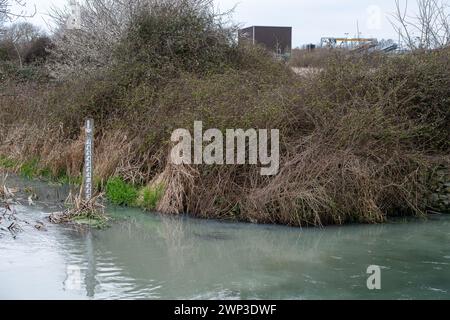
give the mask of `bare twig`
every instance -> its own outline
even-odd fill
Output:
[[[396,10],[392,15],[393,19],[391,23],[401,39],[405,42],[408,49],[413,50],[421,49],[422,50],[429,50],[446,47],[450,44],[450,15],[449,10],[450,6],[444,1],[440,0],[417,0],[418,13],[410,13],[408,9],[408,0],[402,5],[400,0],[395,0]]]

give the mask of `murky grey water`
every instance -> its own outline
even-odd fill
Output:
[[[5,299],[242,299],[404,299],[425,298],[450,299],[450,216],[434,216],[425,221],[400,221],[386,225],[333,227],[322,229],[301,229],[195,220],[186,218],[166,219],[129,209],[109,210],[117,220],[108,230],[79,233],[68,227],[47,225],[48,232],[39,232],[29,225],[15,240],[7,233],[0,234],[0,298]],[[35,207],[16,206],[20,217],[29,221],[45,220],[47,213],[55,209],[38,203]],[[374,292],[366,288],[366,271],[369,264],[382,266],[382,290]],[[58,198],[57,188],[45,188],[40,198]]]

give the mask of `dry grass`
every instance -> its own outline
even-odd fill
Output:
[[[113,176],[119,169],[124,167],[124,162],[131,157],[128,156],[133,153],[132,147],[129,141],[127,141],[127,135],[120,131],[110,131],[108,134],[104,133],[98,140],[98,146],[94,149],[95,155],[95,163],[96,163],[94,175],[99,179],[103,181],[106,181],[108,177]]]
[[[185,211],[189,189],[191,191],[195,183],[195,179],[198,173],[194,168],[187,166],[177,166],[168,164],[166,168],[161,175],[160,174],[152,184],[155,185],[163,185],[165,189],[164,194],[158,204],[157,209],[159,212],[167,214],[177,214],[184,213]]]
[[[406,54],[399,56],[355,56],[320,50],[295,53],[290,66],[275,61],[258,48],[236,47],[223,47],[224,42],[214,44],[213,52],[221,51],[218,57],[205,56],[205,52],[194,52],[197,60],[206,59],[201,67],[192,69],[191,60],[165,51],[164,37],[153,33],[166,31],[156,28],[148,31],[159,40],[155,43],[144,42],[135,34],[122,43],[124,56],[119,56],[116,63],[90,77],[43,85],[34,83],[22,84],[9,83],[0,89],[0,153],[23,162],[33,157],[40,158],[40,165],[49,167],[54,174],[63,171],[74,177],[81,173],[84,134],[81,127],[88,116],[96,121],[95,150],[95,178],[101,182],[115,175],[132,184],[154,186],[164,184],[164,193],[156,209],[166,214],[190,213],[199,217],[229,219],[266,223],[280,223],[298,226],[309,225],[340,224],[350,222],[380,223],[393,215],[422,215],[426,210],[430,184],[428,175],[436,166],[449,163],[450,137],[448,104],[450,100],[450,50]],[[172,166],[168,162],[171,132],[178,128],[191,129],[194,121],[203,121],[205,128],[244,128],[279,129],[281,134],[281,164],[279,176],[262,178],[256,166]],[[322,70],[309,77],[296,75],[291,67],[316,67]],[[74,203],[83,212],[88,212],[91,204]],[[154,61],[155,47],[164,55]],[[153,24],[153,20],[143,20],[144,25]],[[182,38],[183,45],[191,42]]]
[[[304,49],[293,49],[289,63],[290,67],[301,68],[321,68],[325,66],[336,54],[340,54],[344,51],[339,49],[317,48],[312,50]]]
[[[49,222],[56,224],[63,224],[74,223],[80,225],[84,225],[102,228],[106,226],[108,219],[104,211],[105,208],[101,201],[103,194],[98,194],[88,201],[84,200],[81,190],[78,195],[73,195],[71,192],[66,201],[66,205],[70,208],[65,211],[53,213],[49,216]]]
[[[394,163],[407,161],[408,156],[404,155],[394,154],[386,160],[386,172],[381,172],[383,166],[374,159],[364,159],[351,150],[342,151],[327,147],[324,142],[320,140],[297,146],[297,152],[287,159],[283,165],[280,174],[267,184],[251,192],[248,205],[253,208],[251,215],[255,220],[265,222],[278,222],[291,225],[308,225],[341,224],[347,222],[378,223],[384,222],[387,216],[399,214],[395,209],[408,207],[416,213],[421,214],[420,205],[416,203],[415,194],[406,189],[421,185],[422,181],[416,181],[417,166],[412,165],[409,169],[406,163]],[[397,170],[396,165],[401,165],[404,172],[387,172],[390,169]],[[392,167],[388,168],[390,162]]]

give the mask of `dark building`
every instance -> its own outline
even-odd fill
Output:
[[[307,43],[306,48],[308,51],[311,51],[315,50],[316,46],[315,44],[308,44]]]
[[[290,54],[292,46],[292,27],[284,27],[262,26],[254,26],[246,28],[239,30],[239,42],[248,42],[254,44],[259,44],[264,45],[268,49],[272,51],[277,54],[282,55]]]

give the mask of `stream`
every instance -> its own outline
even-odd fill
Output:
[[[73,226],[51,225],[46,218],[49,213],[60,210],[68,191],[68,187],[53,186],[40,182],[9,178],[7,186],[31,189],[39,198],[31,207],[26,200],[14,206],[19,218],[30,222],[15,238],[7,232],[0,232],[0,299],[450,299],[450,215],[434,215],[424,219],[397,219],[385,225],[356,225],[307,229],[201,220],[184,217],[166,217],[126,208],[108,208],[107,212],[114,218],[106,230],[75,230]],[[368,290],[366,283],[368,278],[367,269],[371,265],[381,266],[381,290]],[[47,230],[37,230],[32,224],[43,221]]]

